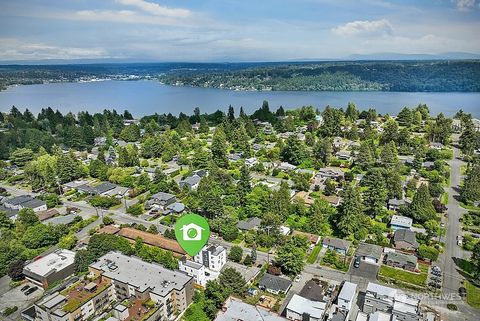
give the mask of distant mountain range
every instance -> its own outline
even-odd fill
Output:
[[[337,58],[313,58],[295,59],[277,62],[303,62],[326,61],[335,61],[382,60],[453,60],[476,59],[480,59],[480,54],[464,52],[452,52],[436,54],[413,54],[391,53],[385,53],[361,54],[354,54]],[[120,63],[158,63],[161,61],[150,59],[118,58],[98,58],[94,59],[55,59],[33,60],[16,60],[0,61],[0,65],[55,65],[78,64],[97,64]],[[200,63],[235,63],[235,59],[226,59],[222,61],[209,61],[197,62]],[[269,61],[259,61],[253,63],[273,63],[273,61]],[[240,61],[237,63],[250,63],[247,61]],[[174,61],[163,61],[169,63]]]
[[[480,59],[480,54],[469,53],[465,52],[447,52],[449,53],[433,54],[412,54],[390,53],[362,54],[355,54],[345,57],[345,60],[450,60],[473,59]]]

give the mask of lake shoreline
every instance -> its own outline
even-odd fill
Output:
[[[213,112],[219,109],[225,111],[230,104],[238,110],[242,105],[246,113],[251,113],[262,105],[263,100],[269,101],[272,111],[282,105],[286,110],[310,105],[322,110],[325,106],[346,107],[349,101],[355,103],[359,109],[376,108],[378,113],[395,115],[405,106],[414,107],[425,102],[434,114],[442,112],[449,116],[453,116],[457,110],[462,109],[479,117],[480,93],[464,92],[405,92],[383,91],[248,91],[214,88],[197,87],[184,85],[168,85],[154,79],[124,80],[114,80],[66,82],[51,82],[40,84],[12,85],[6,90],[0,92],[0,110],[7,111],[14,105],[21,110],[27,108],[35,113],[46,107],[50,107],[66,112],[71,111],[75,113],[79,111],[101,112],[105,109],[129,110],[139,117],[146,115],[168,113],[177,114],[181,112],[190,114],[196,106],[204,112]]]

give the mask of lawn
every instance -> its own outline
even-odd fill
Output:
[[[480,287],[477,287],[471,283],[467,281],[466,283],[467,297],[467,303],[471,306],[475,308],[480,308]]]
[[[415,273],[400,269],[391,267],[390,266],[382,265],[380,269],[379,275],[383,277],[391,279],[395,282],[396,281],[422,287],[425,286],[427,278],[427,273],[423,272],[419,273]]]
[[[423,264],[419,263],[418,266],[419,270],[423,273],[428,273],[429,265],[425,264]]]
[[[316,245],[313,249],[308,258],[307,257],[307,262],[308,264],[312,264],[316,262],[318,255],[321,250],[322,247],[320,245]]]

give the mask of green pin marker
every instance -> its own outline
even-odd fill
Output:
[[[178,219],[175,225],[175,235],[178,242],[181,246],[190,256],[194,256],[200,252],[200,251],[208,241],[210,234],[210,230],[209,225],[206,219],[199,215],[195,214],[187,214]]]

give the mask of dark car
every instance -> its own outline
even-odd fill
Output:
[[[357,268],[359,267],[360,263],[360,259],[361,258],[357,257],[354,262],[354,267]]]
[[[26,291],[25,294],[26,295],[28,296],[29,295],[36,291],[38,288],[39,287],[35,286],[31,288]]]
[[[460,287],[458,291],[459,291],[459,295],[463,298],[465,298],[467,294],[466,288],[464,287]]]
[[[21,290],[22,292],[28,290],[30,287],[30,285],[26,285],[22,287]]]

